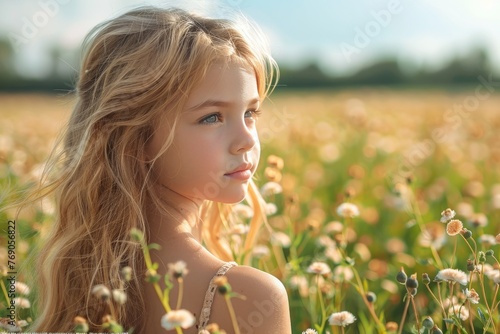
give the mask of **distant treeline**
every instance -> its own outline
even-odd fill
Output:
[[[457,57],[441,68],[432,70],[424,68],[416,70],[412,69],[404,70],[399,62],[393,58],[380,59],[349,76],[328,76],[316,63],[312,63],[298,70],[290,70],[286,68],[281,68],[280,74],[280,86],[296,88],[348,87],[353,86],[442,86],[471,85],[478,84],[480,77],[487,78],[495,78],[492,66],[485,51],[480,48],[463,57]]]
[[[414,86],[440,86],[471,85],[478,83],[479,77],[487,78],[492,81],[492,67],[489,61],[487,52],[482,49],[477,49],[464,56],[457,57],[441,68],[436,70],[431,70],[423,68],[414,71],[403,68],[399,62],[394,58],[381,59],[348,76],[332,76],[325,73],[315,61],[299,69],[293,69],[280,65],[280,78],[278,90],[289,88],[295,89],[342,88],[357,86],[395,86],[399,87]],[[17,73],[15,63],[16,52],[8,39],[0,37],[0,91],[28,91],[67,92],[73,90],[76,79],[76,73],[71,67],[77,68],[79,50],[65,51],[54,48],[50,55],[52,60],[50,68],[45,69],[48,74],[44,79],[25,78]]]

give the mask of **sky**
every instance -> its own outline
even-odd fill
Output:
[[[343,75],[355,72],[359,68],[385,56],[394,56],[408,68],[437,68],[456,56],[465,55],[476,47],[483,47],[488,51],[496,68],[500,68],[500,0],[358,0],[352,1],[330,0],[200,0],[167,1],[153,0],[146,1],[127,0],[0,0],[0,34],[9,39],[16,45],[16,70],[27,76],[44,76],[50,67],[49,50],[56,44],[67,50],[77,48],[88,31],[98,23],[138,6],[146,4],[180,7],[204,15],[229,18],[240,12],[260,26],[269,39],[272,53],[280,64],[298,68],[311,61],[318,61],[325,70],[336,75]],[[64,66],[74,66],[69,61],[65,64],[64,53],[60,58]]]

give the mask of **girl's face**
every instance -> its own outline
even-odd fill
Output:
[[[260,105],[256,79],[254,72],[238,63],[216,63],[210,68],[205,77],[193,90],[177,123],[173,142],[169,149],[154,163],[153,172],[161,184],[181,196],[195,200],[211,200],[226,203],[235,203],[244,199],[251,179],[259,162],[260,146],[256,129],[256,118]],[[164,144],[169,133],[168,123],[159,123],[148,147],[148,155],[154,158]]]

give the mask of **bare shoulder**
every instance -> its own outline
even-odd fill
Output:
[[[260,333],[274,333],[287,334],[291,333],[291,329],[288,298],[286,290],[281,281],[272,275],[251,267],[245,266],[239,266],[231,269],[226,275],[233,292],[245,297],[243,298],[232,298],[231,303],[234,309],[241,334]],[[232,324],[229,316],[227,303],[220,295],[214,300],[212,321],[217,323],[228,332],[233,332]]]

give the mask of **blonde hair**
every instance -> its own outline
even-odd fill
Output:
[[[106,310],[104,303],[97,303],[90,291],[94,285],[103,284],[112,289],[125,288],[130,302],[115,309],[116,319],[125,329],[134,328],[134,332],[141,332],[144,322],[143,274],[145,270],[142,253],[137,244],[130,242],[129,232],[133,227],[148,232],[145,203],[150,202],[159,207],[163,205],[150,174],[150,167],[156,160],[147,161],[143,154],[146,144],[153,134],[153,123],[166,116],[172,126],[169,138],[158,156],[166,150],[174,135],[175,123],[192,89],[203,77],[214,61],[241,60],[255,71],[259,94],[263,100],[273,85],[273,73],[277,73],[275,64],[260,40],[260,34],[248,35],[236,24],[226,20],[202,18],[178,9],[164,9],[153,7],[143,7],[128,12],[93,29],[85,40],[85,53],[76,88],[77,100],[58,153],[53,155],[49,166],[48,181],[29,197],[35,199],[54,193],[57,205],[55,222],[40,252],[37,268],[40,312],[33,327],[37,331],[73,331],[73,317],[82,316],[89,319],[90,331],[98,331],[101,318]],[[221,224],[230,214],[229,206],[211,202],[202,208],[204,217],[211,229],[204,232],[206,245],[224,260],[231,259],[231,254],[217,240]],[[263,220],[262,199],[252,181],[250,186],[248,200],[255,212],[245,247],[248,252],[255,239],[256,232]],[[131,282],[125,282],[120,275],[120,268],[130,266],[135,274]]]

